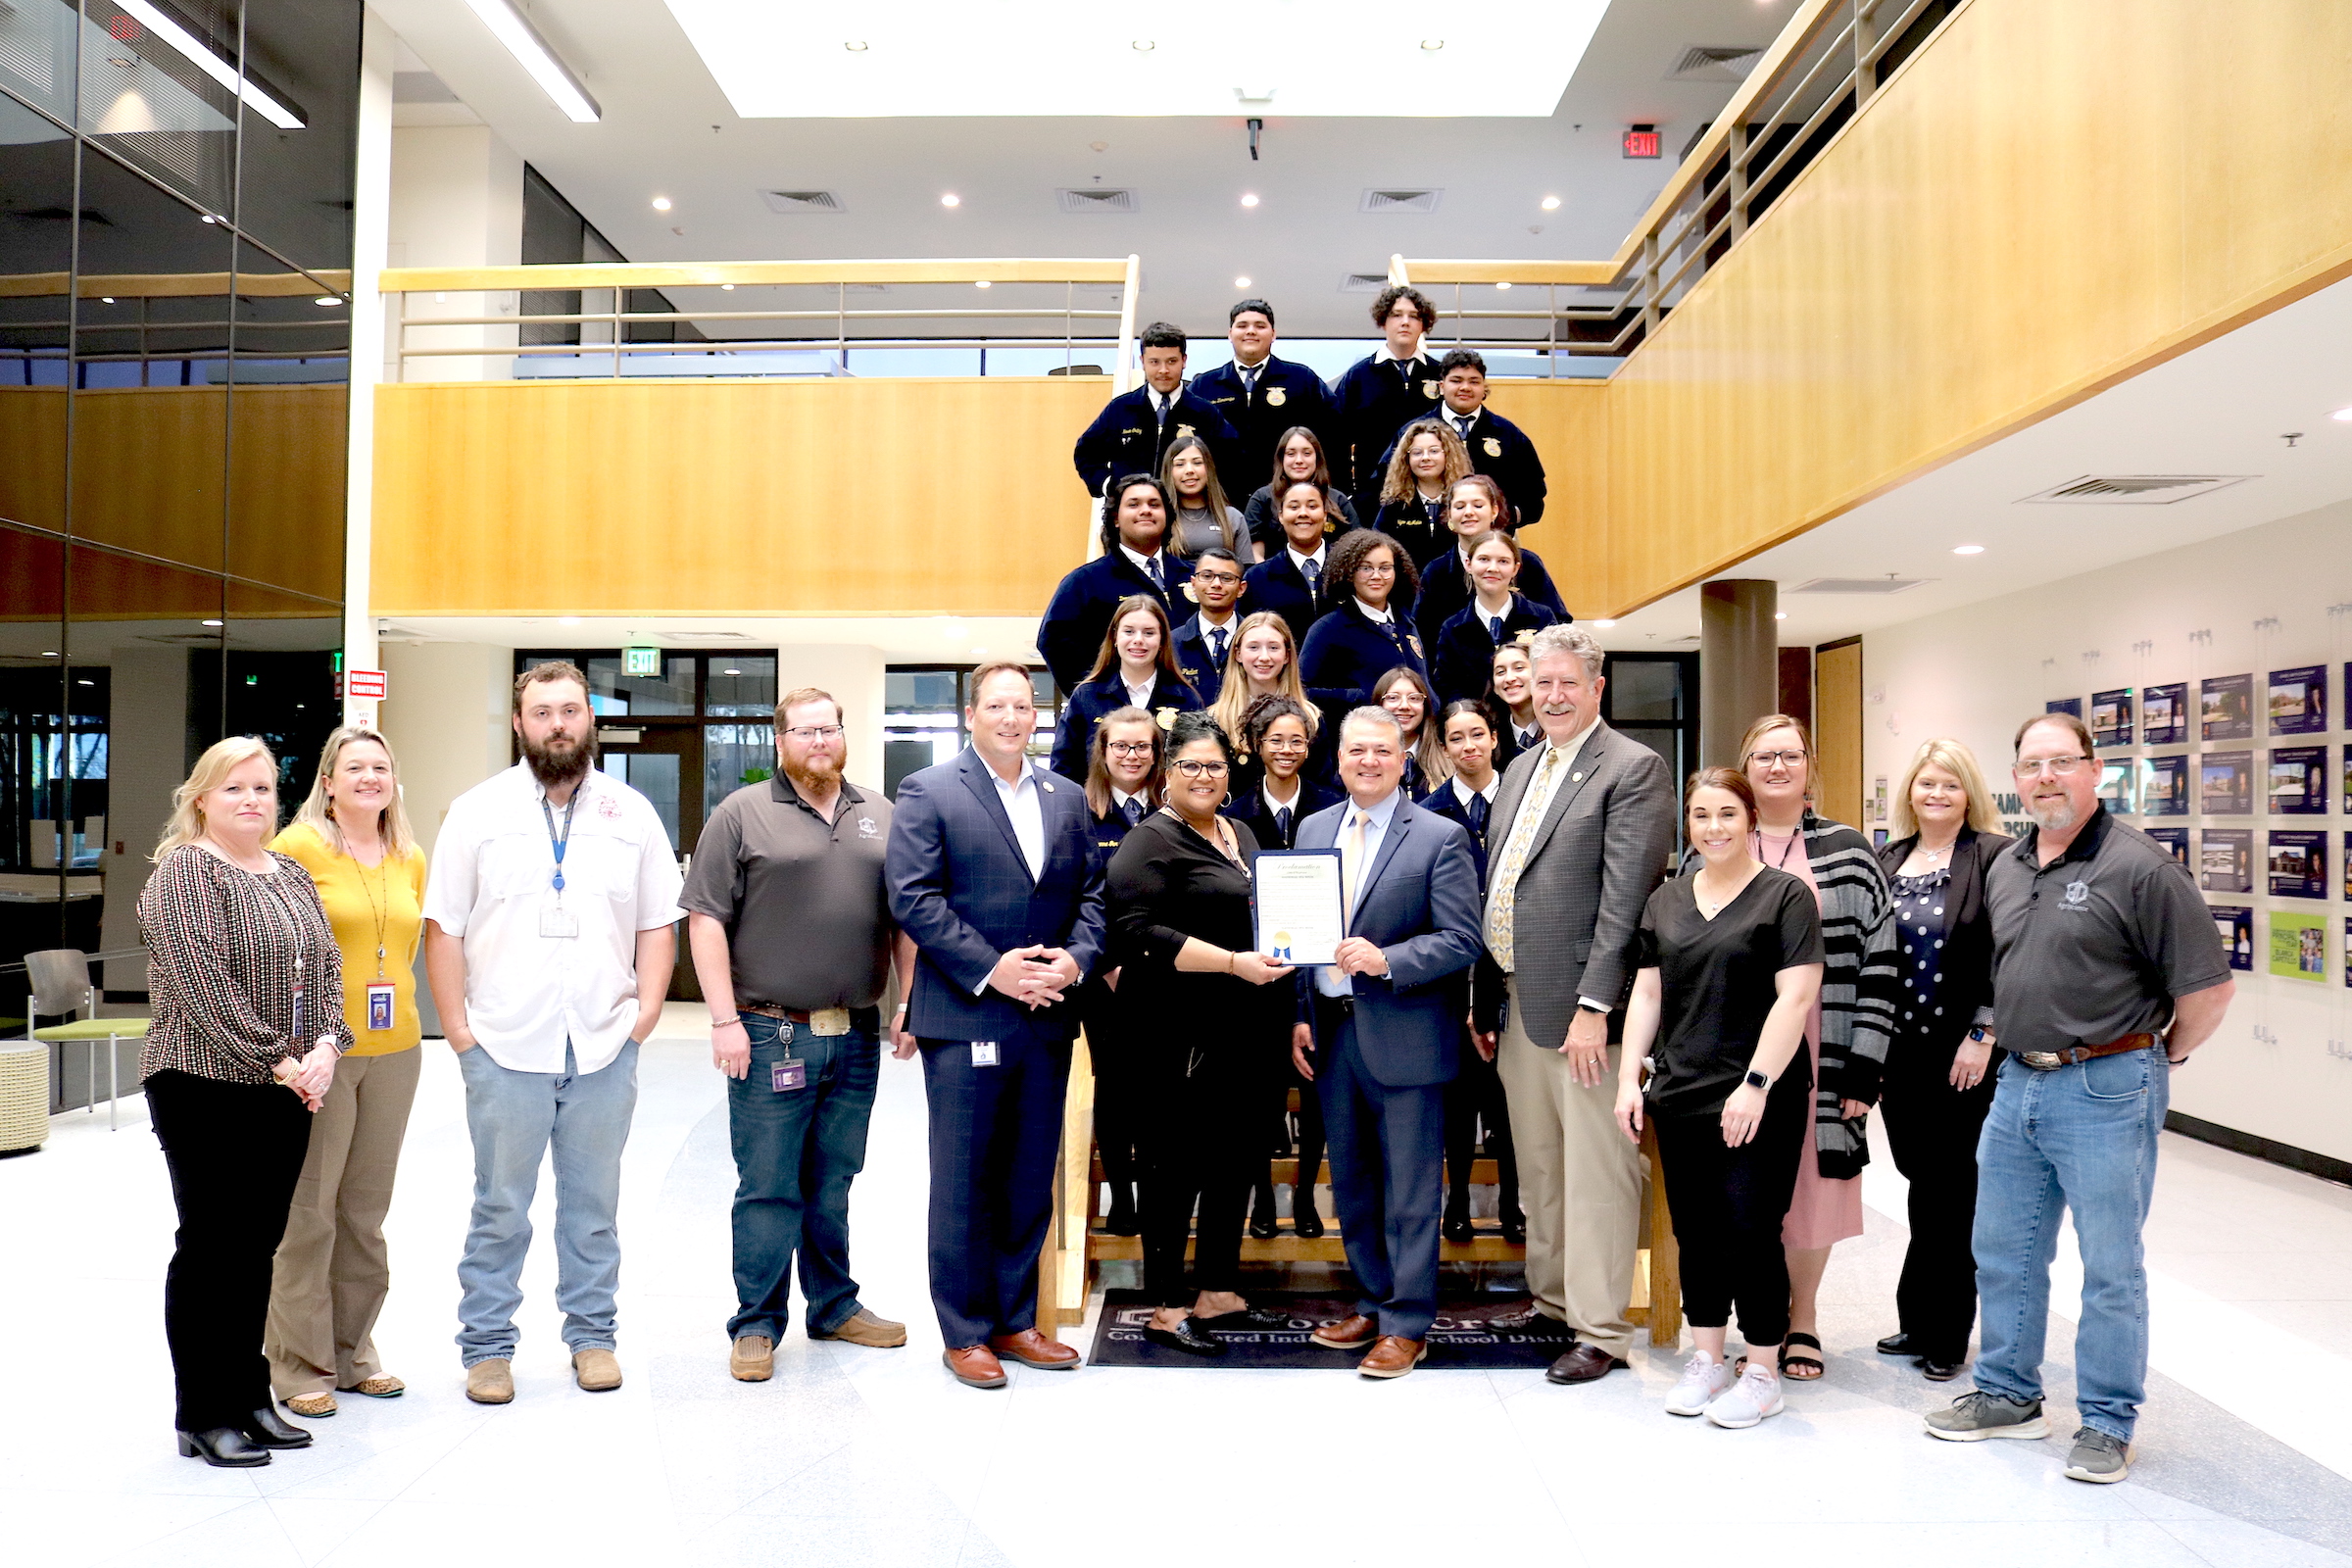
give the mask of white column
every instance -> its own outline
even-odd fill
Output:
[[[842,705],[848,744],[847,774],[854,782],[879,790],[883,777],[883,746],[882,727],[886,662],[881,648],[868,645],[785,645],[778,649],[778,696],[801,687],[815,687],[831,693]],[[706,810],[717,804],[706,801]]]
[[[523,160],[484,125],[447,126],[397,126],[392,132],[388,239],[392,265],[407,267],[514,266],[520,261]],[[513,316],[518,308],[515,292],[416,294],[406,298],[409,348],[513,348],[517,337],[514,325],[416,327],[418,319]],[[511,354],[419,359],[410,362],[400,379],[415,381],[509,379],[514,371]]]
[[[391,643],[382,650],[392,693],[384,706],[382,728],[397,758],[404,805],[420,843],[429,853],[450,804],[464,792],[511,764],[510,717],[514,658],[513,648],[454,643]]]
[[[370,595],[374,388],[381,374],[384,315],[377,279],[387,252],[392,138],[392,106],[396,38],[373,8],[364,13],[357,142],[351,317],[343,644],[344,669],[380,667]],[[373,726],[378,720],[375,702],[344,698],[343,721]]]

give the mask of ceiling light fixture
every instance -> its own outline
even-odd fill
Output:
[[[658,195],[652,199],[651,205],[656,212],[667,212],[671,210],[673,205],[669,198]]]
[[[1603,618],[1593,620],[1591,624],[1597,629],[1611,629],[1618,623],[1613,619]]]
[[[720,286],[723,291],[733,291],[736,286],[732,283],[722,283]]]
[[[559,618],[559,624],[567,627],[575,627],[581,624],[581,617],[574,615],[565,615]]]
[[[2329,416],[2334,420],[2344,422],[2352,422],[2352,407],[2346,407],[2333,412]]]
[[[1136,39],[1131,44],[1131,49],[1140,53],[1149,53],[1153,51],[1155,47],[1155,41],[1148,39]]]
[[[854,53],[862,53],[867,51],[868,45],[864,40],[851,40],[844,43],[845,50]]]
[[[1260,199],[1255,193],[1244,193],[1240,199],[1241,205],[1245,208],[1253,208],[1259,205]]]
[[[956,194],[950,192],[942,195],[940,199],[941,206],[953,209],[959,206],[960,199]]]
[[[601,121],[601,110],[591,95],[533,26],[509,0],[466,0],[466,4],[569,120],[582,124]]]
[[[1562,204],[1560,198],[1555,195],[1544,196],[1540,205],[1542,210],[1546,212],[1557,211]]]
[[[305,122],[293,111],[277,101],[250,77],[241,80],[237,70],[148,0],[117,0],[118,7],[146,26],[152,34],[195,65],[201,72],[282,130],[305,128]]]
[[[218,628],[223,626],[223,620],[216,618],[210,618],[202,620],[201,624],[207,627],[211,627]]]
[[[102,303],[113,305],[116,301],[114,297],[109,296],[107,297],[102,297]]]
[[[1788,616],[1787,612],[1777,612],[1775,616],[1776,620],[1786,620]]]
[[[324,295],[315,298],[314,303],[317,307],[329,308],[341,305],[343,301],[339,296],[331,295]]]
[[[1508,290],[1513,286],[1510,280],[1497,280],[1494,286],[1497,290]]]
[[[1440,51],[1445,47],[1445,39],[1423,39],[1419,46],[1422,51],[1432,53]]]
[[[975,281],[974,286],[979,289],[987,289],[992,287],[992,281],[988,279],[979,279]]]
[[[1251,286],[1251,281],[1250,277],[1245,275],[1235,277],[1234,287],[1245,289]]]
[[[1984,553],[1984,546],[1974,544],[1964,544],[1952,548],[1951,554],[1962,556],[1973,556]]]

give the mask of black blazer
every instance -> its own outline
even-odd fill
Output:
[[[1405,610],[1392,610],[1391,625],[1399,635],[1395,639],[1361,611],[1352,597],[1317,619],[1302,641],[1298,657],[1301,682],[1309,688],[1348,693],[1338,713],[1325,707],[1325,722],[1336,727],[1348,708],[1369,703],[1372,685],[1390,669],[1404,665],[1427,677],[1427,660]]]
[[[1514,424],[1483,406],[1472,419],[1464,444],[1475,473],[1492,477],[1501,488],[1513,512],[1516,527],[1535,525],[1543,516],[1546,492],[1545,473],[1533,442]],[[1428,416],[1445,419],[1451,428],[1449,412],[1441,404],[1428,412]],[[1379,461],[1384,473],[1394,454],[1394,440]]]
[[[1310,367],[1270,355],[1259,369],[1254,397],[1245,395],[1245,381],[1238,365],[1230,362],[1194,377],[1188,389],[1219,413],[1237,433],[1237,467],[1230,471],[1220,467],[1219,476],[1227,494],[1240,495],[1248,488],[1268,483],[1274,471],[1276,442],[1284,429],[1303,425],[1314,432],[1328,453],[1338,436],[1336,414],[1325,384]]]
[[[1204,630],[1199,613],[1176,623],[1172,640],[1174,657],[1187,681],[1199,695],[1202,707],[1213,707],[1221,690],[1223,662],[1210,660]],[[1246,589],[1226,629],[1226,654],[1230,656],[1241,620],[1260,607],[1250,604]]]
[[[1333,384],[1332,393],[1342,438],[1326,450],[1335,482],[1351,492],[1360,492],[1369,484],[1377,491],[1377,460],[1408,420],[1433,414],[1442,408],[1439,360],[1425,345],[1414,361],[1381,361],[1377,351],[1354,364]]]
[[[1460,825],[1469,836],[1478,865],[1482,893],[1485,887],[1489,860],[1489,848],[1486,832],[1472,825],[1469,812],[1455,789],[1455,780],[1449,779],[1421,796],[1416,803],[1424,809]],[[1494,823],[1491,804],[1486,828],[1492,830]]]
[[[1284,850],[1295,848],[1298,830],[1306,817],[1340,803],[1345,797],[1338,789],[1300,775],[1300,794],[1293,809],[1288,837],[1279,832],[1273,812],[1268,808],[1262,790],[1262,774],[1250,769],[1246,792],[1237,777],[1237,785],[1222,814],[1250,827],[1261,849]]]
[[[1110,478],[1130,473],[1157,474],[1167,446],[1184,434],[1198,435],[1208,445],[1219,475],[1238,470],[1242,461],[1236,433],[1220,413],[1198,396],[1190,385],[1181,387],[1164,422],[1157,417],[1148,384],[1113,398],[1077,441],[1073,450],[1073,465],[1091,495],[1100,498]]]
[[[1270,482],[1251,493],[1245,508],[1245,518],[1251,539],[1262,547],[1268,561],[1284,550],[1288,542],[1272,501],[1272,488]],[[1360,526],[1351,499],[1335,485],[1324,488],[1326,515],[1324,533],[1327,541]]]
[[[1420,567],[1420,581],[1415,597],[1415,620],[1426,647],[1433,649],[1446,622],[1474,600],[1474,591],[1465,573],[1458,545]],[[1565,623],[1573,619],[1538,553],[1522,547],[1520,567],[1514,591],[1551,611],[1556,620]]]
[[[1248,568],[1245,577],[1245,591],[1238,609],[1245,614],[1264,611],[1281,614],[1290,627],[1295,643],[1302,644],[1322,606],[1310,595],[1303,578],[1285,546],[1271,550],[1267,560]],[[1330,557],[1327,549],[1323,558],[1327,566]]]
[[[1424,502],[1416,492],[1400,502],[1381,504],[1378,481],[1357,495],[1359,515],[1369,516],[1369,526],[1385,532],[1399,543],[1419,570],[1443,554],[1455,551],[1455,537],[1446,521],[1449,501],[1443,497],[1434,502]]]
[[[1060,581],[1040,622],[1037,647],[1062,692],[1071,693],[1084,682],[1100,650],[1119,600],[1139,593],[1156,596],[1169,611],[1171,622],[1183,617],[1174,606],[1192,603],[1181,598],[1180,590],[1192,575],[1192,564],[1162,553],[1161,560],[1166,582],[1163,592],[1117,548],[1073,569]]]
[[[1106,715],[1130,705],[1130,698],[1120,675],[1114,670],[1080,685],[1072,692],[1062,713],[1050,764],[1054,772],[1083,786],[1091,766],[1090,750],[1096,728]],[[1148,710],[1165,727],[1176,712],[1198,710],[1204,705],[1195,689],[1160,672],[1155,675]]]
[[[1493,657],[1499,646],[1474,603],[1463,608],[1446,620],[1436,638],[1432,655],[1432,682],[1441,704],[1458,699],[1483,697],[1491,683]],[[1504,641],[1557,622],[1550,609],[1515,591],[1503,619]]]
[[[1993,950],[1991,924],[1984,896],[1985,872],[1995,858],[2015,844],[2011,837],[1963,827],[1953,849],[1942,965],[1942,1018],[1938,1020],[1932,1058],[1900,1059],[1916,1053],[1919,1041],[1906,1030],[1896,1033],[1886,1072],[1932,1073],[1940,1080],[1973,1024],[1977,1009],[1993,1002]],[[1880,846],[1876,853],[1889,883],[1917,845],[1917,834]]]

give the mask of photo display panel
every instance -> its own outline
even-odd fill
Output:
[[[2200,834],[2198,870],[2200,887],[2207,892],[2250,894],[2253,890],[2253,835],[2250,829],[2228,829],[2207,827]]]
[[[2128,688],[2092,694],[2089,723],[2095,747],[2100,748],[2131,746],[2133,742],[2132,691]]]
[[[2191,809],[2190,758],[2184,755],[2146,759],[2141,807],[2142,814],[2150,816],[2178,816],[2190,814]]]
[[[2271,814],[2326,814],[2328,808],[2327,768],[2328,749],[2323,746],[2273,748],[2270,753],[2266,790]]]
[[[2172,683],[2147,687],[2141,695],[2140,715],[2141,740],[2147,745],[2164,745],[2183,743],[2189,739],[2187,687],[2185,683]]]
[[[2252,812],[2252,753],[2248,751],[2205,753],[2200,760],[2200,810],[2207,815],[2246,815]]]
[[[2252,675],[2248,673],[2207,678],[2201,683],[2200,696],[2201,738],[2206,742],[2248,739],[2252,738]]]
[[[2327,897],[2326,832],[2314,830],[2271,830],[2268,845],[2269,893],[2274,897],[2323,899]]]
[[[2324,733],[2328,728],[2325,666],[2314,664],[2270,672],[2268,695],[2269,734],[2276,736]]]

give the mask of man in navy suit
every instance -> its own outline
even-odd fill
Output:
[[[1242,471],[1243,459],[1238,437],[1224,416],[1184,383],[1187,338],[1181,328],[1163,321],[1149,325],[1140,336],[1140,353],[1146,386],[1114,397],[1074,445],[1073,462],[1090,494],[1100,495],[1111,479],[1129,473],[1158,474],[1167,446],[1183,435],[1198,436],[1208,445],[1218,475],[1230,491],[1234,483],[1223,476]]]
[[[1334,1192],[1348,1262],[1360,1290],[1355,1313],[1316,1330],[1313,1342],[1334,1349],[1368,1349],[1357,1370],[1369,1378],[1403,1377],[1423,1358],[1435,1311],[1443,1182],[1444,1087],[1457,1073],[1470,968],[1480,954],[1480,875],[1465,829],[1409,803],[1400,790],[1406,747],[1396,719],[1380,708],[1358,708],[1344,719],[1339,742],[1341,778],[1349,800],[1308,818],[1298,831],[1298,849],[1341,849],[1346,931],[1334,964],[1300,971],[1301,1019],[1294,1030],[1293,1057],[1301,1076],[1315,1080],[1329,1140]]]
[[[1547,486],[1544,466],[1532,441],[1512,422],[1487,409],[1488,384],[1484,357],[1474,350],[1457,349],[1447,353],[1440,364],[1439,389],[1443,406],[1434,412],[1460,437],[1476,473],[1487,475],[1500,485],[1515,514],[1509,525],[1522,528],[1536,524],[1544,514]],[[1377,499],[1377,487],[1395,454],[1394,431],[1371,475],[1371,492]]]
[[[1040,622],[1036,646],[1065,696],[1083,685],[1101,650],[1117,604],[1136,594],[1152,594],[1166,607],[1183,602],[1174,597],[1192,575],[1192,564],[1168,554],[1164,547],[1172,514],[1170,499],[1157,479],[1139,473],[1113,479],[1101,504],[1101,555],[1064,574]],[[1181,617],[1171,609],[1171,621]]]
[[[1244,592],[1244,568],[1238,558],[1225,548],[1213,546],[1199,553],[1186,593],[1199,607],[1199,612],[1175,625],[1172,645],[1180,672],[1197,693],[1203,708],[1216,705],[1226,661],[1242,619],[1236,607]]]
[[[1030,675],[1024,665],[1001,661],[974,671],[966,719],[972,748],[901,783],[883,866],[893,914],[919,951],[911,996],[894,1035],[899,1057],[922,1052],[930,1128],[929,1274],[949,1369],[967,1386],[998,1389],[1007,1382],[1001,1356],[1048,1371],[1074,1368],[1079,1353],[1037,1330],[1038,1258],[1049,1225],[1079,983],[1101,957],[1104,928],[1102,878],[1083,792],[1032,763],[1025,753],[1037,725]]]
[[[1337,439],[1337,416],[1324,383],[1310,367],[1274,357],[1275,319],[1271,304],[1253,297],[1237,303],[1229,313],[1229,336],[1234,360],[1193,379],[1191,392],[1217,410],[1237,431],[1239,470],[1218,469],[1222,486],[1238,501],[1269,481],[1274,472],[1276,443],[1284,431],[1299,425],[1312,430],[1328,454]]]

